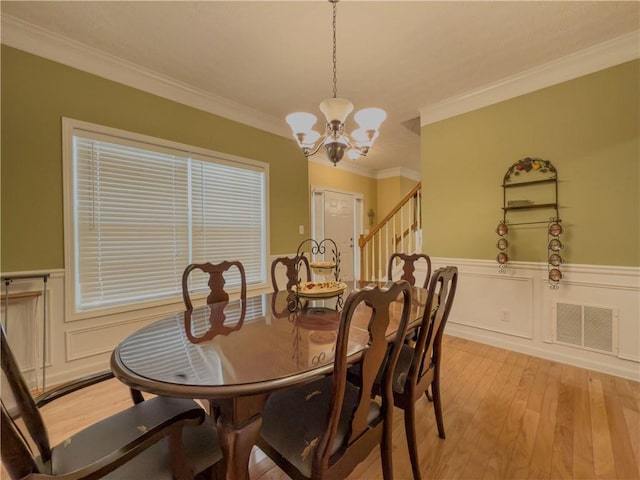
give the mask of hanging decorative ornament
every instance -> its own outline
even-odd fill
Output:
[[[563,232],[563,228],[558,218],[553,217],[549,219],[548,230],[548,248],[549,252],[548,259],[548,281],[550,289],[559,289],[559,281],[564,277],[559,267],[564,262],[559,252],[565,247],[560,239],[560,236]]]
[[[496,231],[498,235],[503,236],[507,234],[508,232],[508,227],[505,222],[501,221],[498,225]]]
[[[506,237],[509,229],[507,225],[504,219],[499,222],[495,232],[501,237],[497,240],[496,247],[501,251],[496,255],[496,260],[499,265],[499,273],[505,273],[507,268],[507,264],[509,259],[508,254],[508,249],[509,243]]]
[[[548,263],[551,265],[556,267],[562,264],[562,257],[555,253],[549,256],[549,258]]]

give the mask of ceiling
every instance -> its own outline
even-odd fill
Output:
[[[399,166],[420,171],[419,111],[523,72],[640,29],[640,2],[601,1],[484,2],[476,1],[368,1],[344,0],[338,4],[337,20],[338,96],[349,98],[357,109],[374,105],[387,110],[388,118],[381,128],[380,136],[369,155],[354,162],[371,172]],[[1,2],[3,43],[12,44],[5,36],[5,21],[26,22],[41,28],[91,52],[103,52],[165,80],[210,95],[266,122],[272,132],[289,135],[283,118],[292,111],[309,111],[321,117],[317,104],[332,94],[331,4],[322,0],[304,1],[139,1],[100,2],[90,1]]]

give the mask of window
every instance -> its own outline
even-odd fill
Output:
[[[267,199],[268,164],[219,154],[108,128],[65,119],[65,128],[66,220],[67,284],[73,292],[74,314],[128,305],[173,301],[181,294],[181,275],[189,263],[219,262],[226,260],[240,260],[245,268],[248,284],[257,286],[266,283]],[[194,288],[208,289],[203,276]],[[228,288],[239,284],[239,277],[228,282]]]

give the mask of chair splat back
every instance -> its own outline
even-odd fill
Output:
[[[418,384],[427,371],[439,360],[440,347],[444,330],[455,296],[458,272],[456,267],[449,267],[438,269],[431,280],[422,325],[414,348],[415,352],[414,357],[407,380]]]
[[[183,273],[182,282],[183,299],[186,307],[185,318],[185,328],[187,336],[192,343],[197,343],[209,340],[218,335],[227,335],[231,332],[240,329],[246,315],[247,303],[246,299],[247,293],[246,277],[244,267],[240,261],[224,261],[217,264],[206,263],[202,264],[191,264],[186,267]],[[195,270],[200,270],[209,275],[208,285],[210,289],[206,302],[210,309],[208,330],[202,336],[196,336],[192,331],[192,319],[193,307],[190,296],[188,284],[190,274]],[[225,310],[229,302],[229,295],[225,290],[225,274],[234,267],[239,271],[241,289],[240,293],[241,309],[240,316],[233,327],[225,324],[226,319]]]
[[[287,280],[285,290],[289,291],[302,280],[297,277],[300,272],[305,272],[307,281],[311,280],[310,264],[308,258],[304,255],[299,255],[294,257],[281,257],[277,258],[272,262],[271,269],[271,274],[272,284],[274,292],[277,292],[281,290],[278,284],[276,272],[279,265],[283,265],[285,268],[285,273]]]
[[[225,281],[224,274],[234,266],[239,270],[241,283],[241,291],[240,295],[244,302],[246,298],[246,277],[244,268],[241,262],[237,261],[224,261],[217,264],[213,264],[209,262],[202,264],[191,264],[186,267],[183,273],[182,280],[182,285],[183,299],[187,310],[191,310],[193,307],[190,296],[188,285],[189,276],[193,270],[198,269],[205,273],[209,274],[209,279],[208,284],[210,289],[210,293],[207,297],[207,304],[211,305],[215,303],[229,301],[229,294],[224,290]]]
[[[402,294],[403,307],[400,327],[397,332],[403,335],[407,326],[411,300],[411,291],[408,283],[393,283],[385,292],[378,287],[368,290],[361,290],[354,295],[350,302],[346,304],[341,322],[337,344],[340,348],[336,350],[335,370],[346,378],[347,368],[347,351],[348,341],[341,339],[340,334],[348,335],[350,325],[356,309],[361,302],[371,309],[371,318],[368,324],[369,344],[362,353],[360,376],[353,379],[361,393],[358,405],[353,415],[351,423],[351,438],[356,439],[370,426],[367,417],[369,413],[369,403],[372,393],[376,388],[376,380],[380,370],[384,367],[389,352],[386,331],[390,323],[389,307]],[[393,373],[393,368],[384,368],[382,384],[388,390],[386,398],[391,402],[392,396],[392,390],[391,377]],[[390,365],[395,365],[399,352],[399,345],[394,345],[388,360]]]
[[[388,280],[392,281],[393,268],[396,261],[398,260],[402,261],[403,272],[400,278],[409,282],[410,285],[415,285],[416,280],[414,276],[417,262],[423,260],[426,262],[427,270],[423,286],[426,289],[429,284],[431,273],[431,262],[430,257],[425,254],[415,254],[409,255],[401,253],[394,253],[389,257],[388,270]]]
[[[332,375],[309,383],[281,390],[272,394],[266,403],[258,446],[293,479],[343,479],[376,448],[380,447],[384,479],[392,479],[391,440],[393,407],[392,376],[407,328],[411,302],[411,286],[405,281],[398,281],[383,287],[369,287],[352,291],[345,301],[338,327]],[[354,383],[347,381],[347,369],[354,358],[349,359],[349,344],[353,343],[355,335],[367,345],[357,361],[361,373]],[[381,402],[373,396],[379,371],[382,375],[384,387]],[[393,318],[397,324],[390,327],[398,330],[391,342],[385,335]]]

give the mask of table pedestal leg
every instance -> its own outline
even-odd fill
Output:
[[[218,434],[226,465],[226,480],[249,480],[249,462],[252,449],[256,442],[262,423],[261,413],[266,399],[266,395],[259,395],[254,397],[239,397],[228,402],[218,402],[220,409],[220,414],[217,420]]]
[[[240,428],[225,423],[222,419],[218,418],[218,430],[220,443],[226,463],[226,480],[249,480],[248,468],[251,451],[257,438],[262,422],[262,417],[256,417],[254,421]]]

